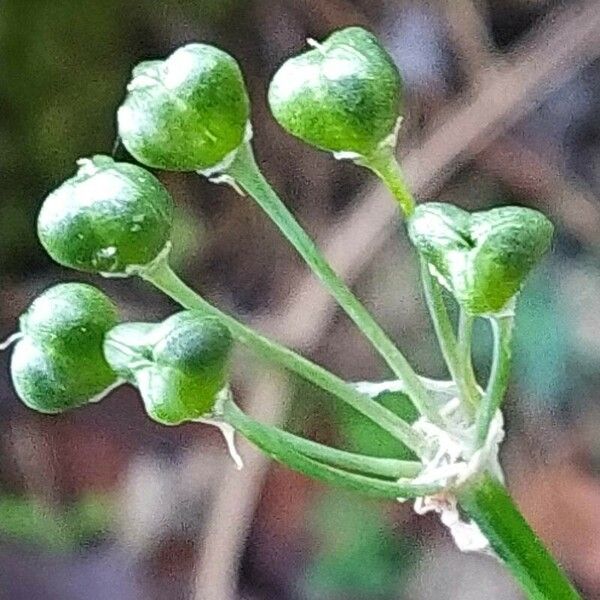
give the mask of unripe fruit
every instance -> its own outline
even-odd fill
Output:
[[[540,212],[525,207],[507,206],[479,212],[471,213],[449,204],[439,203],[426,203],[418,206],[408,223],[409,236],[413,244],[433,269],[444,286],[451,291],[466,311],[472,314],[492,314],[501,311],[520,290],[526,277],[550,246],[554,229],[552,223]]]
[[[369,158],[393,137],[402,106],[402,85],[398,70],[390,56],[371,33],[359,27],[350,27],[336,32],[313,49],[290,59],[283,64],[274,76],[269,89],[268,99],[274,117],[288,132],[310,144],[327,151],[352,153]]]
[[[132,323],[118,326],[108,334],[105,344],[105,355],[114,370],[138,387],[149,416],[160,423],[174,425],[206,416],[213,409],[218,393],[227,385],[227,365],[232,343],[230,331],[216,319],[195,311],[184,311],[174,315],[157,325],[145,323]]]
[[[62,283],[49,288],[36,298],[20,319],[20,328],[23,334],[42,346],[50,346],[55,350],[62,352],[90,356],[95,360],[102,357],[102,344],[104,336],[117,322],[117,313],[115,305],[104,293],[91,285],[80,283]]]
[[[108,156],[96,156],[91,159],[83,159],[78,163],[80,167],[76,175],[64,183],[47,197],[43,204],[38,217],[38,233],[41,243],[53,259],[60,264],[82,271],[122,275],[151,263],[163,250],[170,238],[173,218],[173,203],[169,194],[155,176],[139,166],[115,161]]]
[[[119,133],[126,148],[141,163],[153,167],[177,171],[196,171],[208,169],[220,163],[243,143],[249,119],[249,101],[243,77],[238,64],[228,53],[207,44],[191,44],[178,49],[164,61],[158,60],[144,62],[135,67],[126,98],[118,112]]]
[[[103,343],[105,334],[118,323],[115,305],[101,292],[88,284],[68,283],[52,287],[39,296],[21,318],[22,339],[15,346],[11,361],[11,375],[17,393],[24,403],[31,408],[46,413],[55,413],[83,405],[100,398],[116,381],[117,377],[103,356]]]

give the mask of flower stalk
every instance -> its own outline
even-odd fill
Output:
[[[419,484],[405,478],[383,479],[370,469],[374,466],[378,468],[377,462],[371,458],[333,450],[328,448],[306,443],[306,440],[285,435],[279,430],[262,425],[246,415],[233,403],[227,403],[223,416],[236,430],[274,460],[315,479],[375,497],[393,499],[412,497],[438,492],[441,488],[436,484]],[[410,464],[397,465],[405,473],[409,473],[413,470]]]
[[[490,321],[494,338],[493,347],[493,360],[488,385],[478,411],[476,423],[476,449],[482,446],[486,439],[492,419],[501,405],[507,388],[510,374],[512,332],[515,318],[511,315],[492,317]]]
[[[474,320],[474,316],[461,309],[459,314],[458,335],[458,346],[459,360],[462,364],[463,368],[463,376],[469,389],[470,396],[475,399],[475,404],[478,404],[481,395],[473,367],[472,354],[472,343]]]
[[[409,396],[419,411],[433,423],[441,425],[443,423],[425,388],[410,364],[384,331],[332,268],[309,236],[296,220],[274,191],[262,174],[256,162],[251,146],[247,143],[241,146],[232,164],[227,168],[227,174],[255,200],[277,226],[336,300],[384,359],[397,377],[403,381]]]
[[[441,351],[451,376],[459,388],[460,394],[467,408],[472,411],[475,400],[473,393],[468,387],[463,373],[459,355],[457,339],[444,301],[440,284],[436,281],[431,272],[429,264],[421,258],[421,277],[425,299],[427,304]],[[384,154],[385,160],[377,157],[362,159],[361,164],[373,171],[383,182],[399,205],[405,219],[409,219],[415,211],[416,202],[407,184],[400,166],[392,151]]]
[[[580,596],[562,570],[522,516],[504,485],[494,476],[484,471],[480,476],[468,482],[456,492],[458,503],[464,511],[478,526],[487,539],[492,549],[518,581],[529,598],[537,600],[578,600]],[[428,305],[443,355],[454,380],[461,392],[471,405],[478,404],[478,387],[472,370],[471,345],[473,315],[461,308],[458,339],[453,332],[439,285],[432,276],[429,266],[422,260],[421,274]],[[507,310],[502,314],[490,317],[494,338],[493,362],[487,389],[477,409],[475,425],[474,451],[480,449],[486,442],[492,421],[501,405],[507,387],[510,371],[512,331],[514,322],[512,310]],[[391,172],[394,177],[382,179],[402,207],[405,200],[399,200],[411,195],[403,180],[398,178],[399,170]]]

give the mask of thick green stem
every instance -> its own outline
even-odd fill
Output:
[[[331,267],[313,241],[299,224],[263,176],[256,162],[250,145],[246,144],[238,150],[235,160],[227,170],[227,174],[258,203],[290,242],[340,305],[386,361],[396,376],[405,384],[408,394],[421,414],[425,415],[433,423],[442,424],[438,412],[427,391],[404,356],[357,298]]]
[[[414,497],[439,491],[439,486],[428,484],[414,484],[407,480],[387,480],[347,471],[341,468],[320,461],[300,451],[297,445],[279,435],[278,431],[269,428],[255,421],[246,415],[231,402],[226,409],[226,420],[242,435],[269,456],[279,462],[312,478],[377,497],[392,499]]]
[[[485,394],[479,406],[476,423],[476,448],[480,447],[485,443],[491,423],[504,398],[510,375],[512,330],[514,319],[512,315],[506,316],[491,317],[491,324],[494,338],[493,351],[493,359],[491,371]]]
[[[532,530],[519,511],[504,486],[489,474],[485,474],[477,481],[463,489],[459,495],[459,503],[462,508],[478,525],[489,541],[491,546],[519,582],[530,600],[576,600],[581,598],[548,551]]]
[[[176,275],[165,261],[161,261],[150,270],[142,274],[144,278],[186,308],[199,310],[217,317],[228,327],[236,340],[252,349],[256,353],[262,357],[292,371],[326,391],[339,398],[402,442],[417,454],[422,455],[426,447],[424,438],[390,410],[372,401],[369,397],[358,392],[340,378],[302,356],[287,348],[268,339],[210,304],[189,287]]]
[[[271,439],[277,438],[282,444],[286,444],[292,449],[312,459],[333,467],[374,477],[396,480],[403,478],[415,477],[421,472],[423,465],[419,462],[369,456],[337,449],[297,436],[279,428],[267,425],[255,421],[250,425],[249,417],[243,416],[247,427],[252,427],[257,436],[263,435]],[[241,409],[233,402],[228,400],[223,407],[222,418],[233,426],[239,422]]]

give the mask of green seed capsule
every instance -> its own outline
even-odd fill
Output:
[[[151,263],[165,247],[170,238],[173,216],[173,202],[167,191],[155,177],[143,168],[130,164],[116,162],[108,156],[96,156],[91,159],[81,159],[78,173],[49,195],[43,203],[38,219],[38,233],[41,243],[53,259],[60,264],[82,271],[110,274],[125,274],[131,270]]]
[[[204,44],[191,44],[178,49],[164,61],[157,60],[144,62],[135,67],[126,98],[118,112],[119,133],[126,148],[139,162],[153,167],[177,171],[195,171],[209,169],[220,163],[239,147],[244,138],[249,118],[249,101],[242,74],[235,59],[220,49]]]
[[[195,311],[184,311],[174,315],[158,325],[139,323],[120,325],[111,331],[105,340],[105,355],[112,368],[125,378],[138,386],[149,416],[160,423],[174,425],[206,416],[213,408],[217,395],[227,383],[227,364],[232,344],[230,331],[216,319]]]
[[[268,97],[273,116],[288,132],[310,144],[327,151],[352,153],[367,157],[372,155],[393,136],[402,109],[402,87],[400,75],[390,56],[371,33],[359,27],[351,27],[336,32],[315,48],[289,60],[282,65],[271,82]]]
[[[115,305],[103,292],[90,285],[79,283],[62,283],[49,288],[36,298],[20,319],[20,328],[23,334],[33,340],[42,347],[51,347],[56,351],[78,355],[88,356],[97,361],[102,359],[102,346],[104,334],[117,324],[117,313]]]
[[[188,421],[201,418],[209,413],[213,407],[216,399],[217,390],[212,393],[207,393],[207,387],[201,379],[190,377],[179,370],[159,365],[137,371],[136,381],[148,415],[154,420],[165,425],[178,425]]]
[[[116,308],[104,294],[92,286],[76,283],[67,283],[52,287],[36,299],[21,319],[21,331],[23,338],[16,344],[11,361],[11,374],[16,391],[24,403],[31,408],[44,413],[55,413],[80,406],[100,398],[118,379],[103,356],[103,337],[117,322]]]
[[[531,209],[512,206],[501,207],[471,214],[450,204],[436,203],[426,203],[418,206],[408,224],[409,235],[413,244],[430,265],[444,286],[451,291],[466,311],[472,314],[490,314],[500,312],[520,290],[526,277],[550,246],[553,234],[553,225],[543,214]]]
[[[152,334],[152,355],[155,362],[176,368],[189,375],[195,376],[201,373],[206,373],[205,379],[217,379],[222,388],[222,373],[225,367],[225,360],[228,356],[232,345],[232,339],[229,330],[214,317],[208,317],[199,312],[193,311],[182,311],[170,317],[156,327]]]

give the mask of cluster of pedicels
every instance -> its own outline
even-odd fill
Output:
[[[210,415],[220,393],[227,387],[227,363],[233,341],[227,328],[214,318],[195,311],[183,311],[160,323],[119,323],[115,306],[101,291],[87,284],[59,284],[39,296],[21,318],[19,340],[13,352],[11,370],[16,391],[28,407],[51,414],[95,401],[119,383],[129,382],[138,388],[149,416],[163,424],[176,424]],[[135,67],[125,100],[118,111],[119,137],[131,156],[147,167],[176,171],[193,171],[209,176],[225,174],[251,141],[250,104],[242,73],[235,59],[220,49],[204,44],[190,44],[177,50],[165,60],[146,61]],[[273,77],[267,97],[274,117],[286,131],[314,146],[377,171],[393,153],[402,111],[402,82],[394,62],[373,35],[361,28],[352,27],[335,32],[322,43],[311,41],[311,49],[285,62]],[[158,179],[145,168],[100,155],[78,161],[79,170],[46,198],[39,213],[38,232],[42,245],[57,263],[81,271],[113,276],[141,274],[166,259],[172,236],[173,200]],[[524,278],[550,244],[553,226],[539,212],[519,207],[504,207],[472,214],[446,203],[420,204],[406,219],[411,241],[436,277],[470,314],[492,314],[503,310],[522,286]]]

